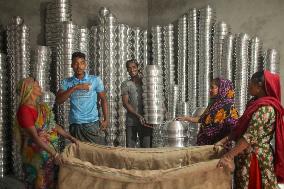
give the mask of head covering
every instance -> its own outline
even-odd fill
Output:
[[[249,103],[244,113],[240,118],[235,129],[231,133],[229,137],[232,140],[238,140],[246,131],[249,125],[249,121],[250,121],[252,116],[260,107],[268,105],[274,107],[276,112],[275,135],[276,148],[275,153],[275,163],[274,161],[275,168],[275,172],[279,183],[284,183],[284,135],[283,120],[284,110],[281,104],[281,93],[280,80],[279,75],[270,72],[265,70],[264,73],[265,87],[265,91],[267,96],[259,98]]]
[[[197,139],[197,145],[213,144],[228,135],[232,128],[227,126],[229,125],[234,127],[237,119],[238,119],[238,114],[234,106],[234,91],[232,82],[229,80],[220,78],[216,78],[217,81],[219,81],[218,86],[218,93],[211,102],[206,109],[202,115],[200,116],[199,121],[202,125],[198,134]]]
[[[34,78],[30,77],[20,80],[17,86],[17,92],[19,96],[19,99],[20,105],[25,103],[29,98],[32,93],[33,89],[34,82],[35,82]]]

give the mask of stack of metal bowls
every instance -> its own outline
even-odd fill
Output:
[[[30,68],[30,31],[28,27],[24,23],[23,19],[20,17],[13,17],[11,23],[7,27],[7,43],[8,63],[10,71],[9,75],[10,81],[10,89],[9,93],[11,94],[10,98],[11,106],[11,111],[9,115],[12,116],[16,115],[16,110],[19,103],[18,99],[16,95],[16,86],[20,80],[29,76]],[[22,167],[21,162],[20,147],[15,143],[13,143],[13,150],[12,154],[13,158],[13,166],[14,172],[16,177],[21,178],[23,177]],[[14,119],[10,116],[10,120]]]
[[[167,107],[167,111],[166,120],[171,120],[175,118],[176,116],[177,111],[175,110],[177,110],[178,98],[179,97],[178,94],[179,90],[178,85],[172,85],[169,90],[168,93]]]
[[[50,90],[50,75],[51,55],[51,51],[50,47],[44,46],[37,46],[37,47],[34,53],[33,73],[33,77],[38,81],[43,93],[41,97],[41,102],[47,103],[52,109],[55,101],[55,96]]]
[[[197,104],[197,90],[198,82],[197,84],[198,62],[198,21],[199,17],[198,10],[194,8],[195,9],[190,9],[188,13],[188,64],[188,94],[187,98],[189,101],[190,106],[190,110],[191,112],[196,108]]]
[[[89,65],[90,56],[90,52],[89,54],[90,48],[90,32],[88,28],[84,27],[80,27],[79,30],[79,36],[78,40],[79,44],[79,51],[85,54],[86,56],[86,60]]]
[[[249,59],[250,61],[248,75],[248,81],[254,73],[258,71],[263,70],[262,52],[262,41],[256,36],[252,38],[249,45]]]
[[[164,137],[164,142],[166,147],[183,147],[187,146],[187,139],[188,141],[187,131],[188,127],[187,126],[188,124],[184,122],[178,121],[168,121],[167,123],[166,121],[164,128],[165,132]]]
[[[237,34],[235,40],[235,49],[236,63],[235,76],[234,74],[235,82],[235,100],[236,106],[240,115],[242,115],[245,109],[246,103],[247,103],[248,77],[249,54],[248,45],[249,45],[249,41],[250,39],[248,35],[244,33],[240,33],[242,34]]]
[[[143,35],[143,50],[144,66],[145,66],[149,64],[149,57],[150,59],[149,54],[149,40],[148,31],[146,30],[144,30]]]
[[[120,24],[119,23],[117,33],[118,31],[118,70],[117,74],[118,78],[117,77],[118,95],[119,96],[118,103],[118,128],[119,132],[118,133],[118,137],[119,145],[121,146],[125,146],[126,144],[126,135],[125,131],[126,127],[126,109],[124,108],[121,96],[121,84],[128,79],[128,75],[126,65],[127,58],[127,54],[129,54],[128,43],[128,38],[127,34],[128,26],[124,24]]]
[[[88,63],[89,69],[89,73],[92,74],[97,75],[97,71],[98,57],[97,55],[98,51],[98,27],[96,26],[92,26],[90,32],[90,59]]]
[[[143,86],[143,93],[144,117],[145,119],[147,124],[149,124],[153,126],[153,147],[161,147],[164,145],[163,142],[162,132],[163,132],[162,124],[164,120],[165,113],[165,109],[163,93],[163,83],[162,70],[159,65],[147,65],[144,71]]]
[[[172,99],[170,98],[173,96],[173,92],[172,90],[175,84],[175,74],[174,55],[174,28],[173,24],[169,24],[169,25],[163,27],[164,37],[164,69],[164,83],[165,101],[168,113],[170,110],[173,114],[173,111],[169,108],[173,108],[173,104],[171,104]]]
[[[191,113],[190,110],[191,110],[189,102],[178,102],[177,105],[177,116],[186,116],[190,114]]]
[[[103,64],[99,63],[101,68],[103,65],[103,70],[102,78],[107,96],[109,112],[109,126],[107,130],[108,134],[107,145],[113,145],[113,141],[115,140],[116,136],[118,119],[117,110],[118,100],[119,96],[118,95],[117,76],[118,65],[117,62],[117,26],[118,26],[116,17],[110,12],[106,16],[102,15],[99,16],[104,18],[104,26],[105,30],[104,35],[104,50],[105,58]],[[103,24],[102,22],[99,24]]]
[[[233,83],[234,81],[234,76],[233,78],[234,69],[235,69],[233,65],[234,59],[234,35],[230,34],[229,34],[224,38],[224,42],[222,52],[221,70],[221,71],[223,78],[231,80]]]
[[[163,36],[162,27],[158,25],[153,27],[152,26],[151,32],[152,30],[152,60],[153,64],[159,65],[163,70],[163,67]]]
[[[1,77],[0,84],[0,179],[7,175],[9,171],[10,167],[9,168],[10,158],[11,147],[10,143],[11,141],[10,137],[11,133],[11,128],[9,125],[9,101],[8,97],[9,93],[8,89],[9,89],[8,79],[7,70],[6,55],[2,53],[0,53],[0,79]]]
[[[199,86],[198,93],[198,106],[207,106],[209,101],[209,90],[210,86],[211,72],[210,67],[211,69],[212,55],[212,33],[213,28],[216,18],[216,14],[214,10],[209,6],[206,7],[200,10],[199,31],[199,60],[198,81]]]
[[[127,42],[128,40],[127,47],[128,51],[127,56],[128,60],[133,59],[134,57],[134,29],[129,26],[128,25],[127,32]]]
[[[50,47],[44,46],[37,46],[35,51],[34,54],[33,72],[33,76],[39,83],[43,91],[49,91],[50,89],[50,73],[51,55],[51,51]]]
[[[73,22],[62,22],[61,26],[60,24],[61,37],[57,47],[57,60],[56,64],[57,72],[57,90],[59,89],[59,85],[62,83],[63,79],[68,78],[73,76],[73,70],[71,66],[72,62],[72,53],[77,51],[79,50],[78,39],[79,33],[78,26],[72,23]],[[64,104],[59,106],[58,113],[58,120],[61,125],[62,125],[67,131],[69,127],[68,125],[69,121],[68,120],[70,107],[70,103],[69,100],[65,102],[64,103]]]
[[[187,146],[195,146],[196,144],[197,139],[197,135],[199,131],[200,125],[200,123],[189,123],[188,126],[187,134],[188,138],[188,142]],[[192,114],[193,117],[200,117],[203,113],[205,111],[206,107],[197,107]]]
[[[229,33],[230,35],[231,30],[230,27],[224,22],[223,21],[215,23],[214,27],[214,31],[213,48],[213,78],[221,77],[223,76],[222,63],[222,56],[224,45],[224,40]]]
[[[188,35],[187,28],[187,15],[184,15],[178,19],[178,66],[177,70],[178,74],[179,96],[179,100],[180,102],[184,102],[186,101],[187,87],[187,44],[187,33]]]
[[[264,68],[272,72],[273,73],[278,73],[279,75],[280,71],[280,57],[279,52],[275,49],[268,49],[264,54]]]
[[[0,52],[4,52],[4,27],[3,29],[2,25],[0,25]]]
[[[137,61],[139,64],[139,70],[142,71],[143,71],[144,67],[144,59],[143,54],[144,56],[143,49],[144,51],[143,46],[143,32],[140,27],[135,27],[134,30],[134,57]]]
[[[56,73],[57,67],[56,69],[57,63],[57,46],[61,37],[62,33],[61,32],[61,23],[67,21],[71,21],[72,14],[71,11],[72,9],[70,0],[53,0],[53,1],[47,4],[45,22],[45,34],[46,42],[47,46],[51,47],[52,53],[51,76],[51,80],[52,82],[51,87],[51,91],[56,92],[59,88],[58,74]]]
[[[144,71],[143,86],[143,94],[144,114],[145,112],[144,117],[147,123],[150,124],[162,124],[164,120],[164,116],[165,110],[163,92],[163,85],[162,80],[163,82],[162,71],[159,65],[147,65]]]

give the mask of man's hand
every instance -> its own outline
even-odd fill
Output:
[[[76,90],[90,90],[91,86],[89,83],[80,83],[82,84],[77,84],[75,87]]]
[[[139,120],[142,125],[146,124],[146,121],[144,117],[140,115],[138,117]]]
[[[106,130],[106,129],[108,126],[108,121],[106,120],[101,120],[100,123],[100,129],[102,130]]]

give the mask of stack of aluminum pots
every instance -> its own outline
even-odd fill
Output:
[[[97,55],[98,47],[98,27],[96,26],[92,26],[90,32],[90,59],[88,63],[89,69],[89,73],[92,74],[97,75],[97,65],[98,59]]]
[[[3,29],[2,25],[0,25],[0,52],[4,52],[4,27]]]
[[[163,123],[164,119],[165,110],[163,92],[163,83],[162,70],[160,66],[158,65],[147,65],[145,68],[144,72],[143,85],[143,97],[144,113],[144,117],[146,121],[147,125],[148,124],[154,125],[153,136],[153,146],[157,147],[163,145],[161,133],[162,132],[161,125]]]
[[[9,115],[13,116],[16,115],[16,110],[19,103],[19,99],[17,98],[16,87],[20,80],[29,76],[30,68],[30,32],[29,27],[25,25],[23,19],[19,17],[13,17],[11,24],[7,26],[7,44],[8,62],[10,73],[9,72],[10,84],[10,89],[9,93],[11,94],[10,98],[11,106],[11,111]],[[13,143],[13,167],[15,175],[20,178],[23,176],[21,162],[20,147],[15,143]],[[10,117],[10,120],[13,120],[13,117]]]
[[[130,49],[127,48],[131,46],[129,44],[128,46],[128,41],[127,30],[130,27],[124,24],[119,24],[118,27],[118,70],[117,74],[118,78],[117,80],[118,90],[118,118],[118,130],[119,128],[118,137],[119,145],[121,146],[125,146],[126,144],[126,135],[125,131],[126,127],[126,110],[123,106],[123,104],[121,96],[121,84],[128,79],[128,75],[126,66],[126,62],[128,59],[128,54],[130,53]]]
[[[197,84],[198,62],[198,14],[198,10],[194,8],[195,9],[190,9],[188,13],[188,64],[188,94],[187,98],[189,102],[190,110],[188,111],[193,112],[197,106],[197,90],[198,82]]]
[[[250,42],[249,47],[249,62],[250,62],[248,74],[248,81],[254,73],[258,71],[263,69],[262,54],[262,41],[257,37],[253,37]]]
[[[9,165],[11,156],[10,151],[11,153],[11,135],[11,128],[9,125],[9,101],[8,97],[9,93],[9,88],[7,70],[6,55],[2,53],[0,53],[0,79],[1,77],[0,84],[0,179],[7,175],[8,175],[10,167]]]
[[[148,41],[149,43],[148,35],[148,31],[146,30],[144,30],[143,35],[143,50],[144,66],[145,66],[149,64],[149,46]]]
[[[230,35],[230,28],[226,23],[221,21],[222,22],[219,22],[215,23],[214,27],[214,31],[213,48],[213,78],[222,77],[223,77],[222,62],[224,44],[224,40],[229,33]]]
[[[98,35],[99,33],[99,73],[102,79],[104,84],[108,102],[109,116],[109,126],[107,130],[108,135],[107,141],[107,145],[113,145],[113,142],[116,137],[117,127],[116,129],[117,123],[117,104],[119,96],[118,95],[118,87],[116,83],[117,79],[117,32],[116,34],[117,26],[117,20],[113,14],[106,8],[102,8],[100,11],[99,20],[100,21],[99,26],[100,29]]]
[[[79,31],[78,26],[75,25],[71,22],[66,21],[68,22],[63,22],[60,26],[61,39],[60,40],[57,47],[57,59],[56,63],[57,75],[57,83],[62,83],[63,79],[74,76],[73,75],[73,70],[71,66],[72,62],[72,53],[78,51],[79,49],[78,41]],[[58,106],[58,120],[61,125],[68,131],[69,127],[69,121],[68,121],[70,106],[70,101],[68,100],[62,105]]]
[[[169,91],[167,91],[168,96],[167,107],[167,111],[166,120],[174,120],[172,119],[176,118],[177,112],[177,108],[179,93],[178,94],[179,90],[178,85],[171,85],[169,89]]]
[[[87,72],[89,72],[89,68],[90,52],[89,54],[90,48],[90,32],[88,28],[84,27],[80,27],[79,30],[79,36],[78,40],[79,46],[79,51],[85,54],[86,56],[86,61],[88,65],[87,70]]]
[[[183,15],[182,17],[178,19],[178,70],[177,68],[178,75],[179,95],[179,102],[182,103],[186,101],[187,87],[187,42],[187,33],[188,35],[187,28],[187,15]]]
[[[41,97],[41,101],[47,103],[52,109],[55,101],[55,96],[50,90],[50,81],[51,83],[50,76],[51,54],[51,50],[49,47],[45,46],[37,46],[37,47],[34,53],[33,72],[33,77],[38,81],[43,93]]]
[[[207,7],[200,10],[199,31],[199,60],[198,81],[199,86],[198,93],[198,106],[201,107],[207,106],[209,101],[209,93],[211,74],[212,52],[212,34],[213,26],[215,22],[216,18],[216,14],[214,10],[209,6],[207,6]]]
[[[264,68],[272,72],[273,73],[278,73],[279,75],[280,71],[280,59],[279,52],[275,49],[268,49],[264,54]]]
[[[233,75],[235,69],[234,64],[234,35],[230,34],[229,34],[225,37],[222,51],[221,71],[223,78],[231,80],[233,82],[234,82],[234,78]]]
[[[174,55],[174,27],[171,23],[163,28],[164,36],[164,63],[165,67],[164,74],[164,84],[165,98],[165,102],[167,109],[167,113],[171,112],[167,118],[168,119],[173,119],[172,115],[174,114],[173,110],[172,108],[176,107],[176,104],[173,104],[174,93],[175,79],[175,74]]]
[[[136,27],[132,30],[134,30],[134,57],[137,61],[139,64],[139,70],[142,71],[143,71],[144,65],[144,58],[143,56],[144,54],[143,49],[144,51],[143,40],[143,32],[145,32],[140,29],[142,28]]]
[[[71,9],[72,9],[70,0],[53,0],[52,2],[48,3],[46,11],[45,28],[46,34],[45,32],[47,46],[51,47],[52,52],[52,56],[51,73],[50,71],[52,84],[51,87],[51,91],[55,93],[57,92],[60,86],[58,75],[58,73],[56,73],[57,67],[56,69],[57,62],[56,64],[57,58],[57,46],[62,36],[61,29],[62,25],[61,27],[62,22],[69,21],[71,21],[72,13],[71,14]]]
[[[234,78],[235,78],[235,103],[237,108],[240,115],[242,115],[245,109],[247,101],[248,79],[248,74],[249,56],[249,52],[248,47],[250,38],[246,33],[236,34],[235,45],[236,66]]]
[[[152,27],[152,34],[151,32],[152,38],[152,60],[153,64],[158,65],[159,65],[162,70],[162,75],[163,79],[165,77],[164,70],[164,63],[163,52],[164,54],[163,45],[163,33],[162,29],[164,29],[160,26],[159,25]],[[163,82],[164,84],[164,81]]]

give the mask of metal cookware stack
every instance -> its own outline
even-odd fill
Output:
[[[142,47],[144,47],[143,42],[143,33],[145,32],[138,27],[136,27],[133,29],[134,33],[134,57],[137,61],[139,64],[139,69],[142,73],[143,72],[144,66],[144,51],[143,53],[144,48]]]
[[[52,109],[55,101],[55,96],[50,90],[50,81],[51,83],[50,76],[51,54],[51,50],[50,47],[44,46],[37,46],[34,52],[33,65],[33,77],[38,81],[43,93],[41,97],[41,101],[47,103]]]
[[[164,104],[163,89],[163,83],[162,70],[160,66],[158,65],[147,65],[144,70],[143,87],[143,97],[144,113],[144,117],[146,121],[147,124],[153,125],[153,146],[158,147],[156,146],[161,146],[163,145],[161,133],[162,132],[161,125],[164,121],[165,108]]]
[[[29,27],[25,24],[23,18],[16,16],[18,17],[13,17],[10,23],[7,27],[7,53],[10,83],[10,89],[9,93],[11,94],[10,99],[11,112],[10,113],[10,120],[12,120],[16,114],[17,107],[19,103],[19,99],[17,97],[16,88],[19,81],[24,78],[30,76],[30,31]],[[14,172],[17,178],[22,178],[23,174],[22,169],[20,153],[20,147],[15,143],[13,143],[13,147],[12,158]]]
[[[237,34],[235,38],[235,49],[236,63],[236,67],[234,76],[235,80],[235,103],[240,115],[242,115],[245,109],[246,104],[248,99],[247,90],[248,92],[248,75],[249,67],[248,69],[249,61],[249,51],[248,49],[250,37],[246,34],[244,33],[240,33],[242,34]]]
[[[250,65],[249,63],[248,80],[249,80],[254,73],[263,69],[262,52],[262,42],[259,37],[258,37],[254,36],[256,37],[251,38],[249,46],[249,59]]]
[[[222,76],[226,79],[228,79],[234,82],[234,74],[233,74],[235,69],[234,60],[234,35],[230,34],[229,34],[224,38],[224,42],[222,50],[222,54],[221,69]]]
[[[224,40],[229,33],[230,35],[231,29],[225,22],[221,21],[222,22],[216,22],[214,26],[213,48],[213,78],[221,77],[223,76],[222,67],[222,61],[224,44]]]
[[[187,28],[188,34],[188,91],[187,95],[188,94],[187,98],[189,102],[190,110],[188,111],[192,112],[196,108],[197,104],[197,90],[198,84],[197,80],[198,68],[198,34],[199,36],[198,29],[198,23],[199,15],[198,10],[194,8],[195,9],[190,9],[188,13],[188,30]]]
[[[265,51],[264,56],[264,68],[272,72],[273,73],[278,73],[279,75],[280,71],[280,59],[279,52],[275,49],[269,49]]]
[[[85,54],[86,56],[86,61],[88,65],[87,70],[87,72],[89,72],[90,54],[90,30],[86,27],[81,26],[79,29],[79,35],[78,39],[79,47],[79,51]]]
[[[89,69],[89,73],[92,74],[97,75],[98,56],[98,26],[92,26],[90,30],[90,59],[88,63]]]
[[[216,15],[215,10],[213,10],[208,4],[208,6],[202,9],[200,9],[199,30],[199,59],[198,80],[198,86],[199,84],[198,93],[198,107],[200,107],[207,106],[209,101],[209,95],[210,81],[212,72],[211,68],[212,60],[212,41],[213,27],[216,19]]]
[[[163,27],[164,37],[164,83],[165,103],[167,111],[171,116],[174,113],[172,108],[175,108],[176,106],[173,101],[174,100],[174,96],[175,76],[174,53],[174,28],[173,24],[169,24],[169,25]],[[177,102],[177,98],[175,102],[176,103]]]
[[[184,122],[180,121],[169,121],[165,123],[164,128],[164,146],[169,147],[186,147],[187,145],[188,136],[187,135],[188,124]]]
[[[11,134],[11,127],[8,125],[10,124],[9,119],[9,94],[9,88],[8,77],[7,73],[8,69],[7,68],[6,55],[2,53],[0,53],[0,79],[1,77],[0,84],[0,136],[0,179],[7,175],[8,175],[10,169],[11,157]]]

